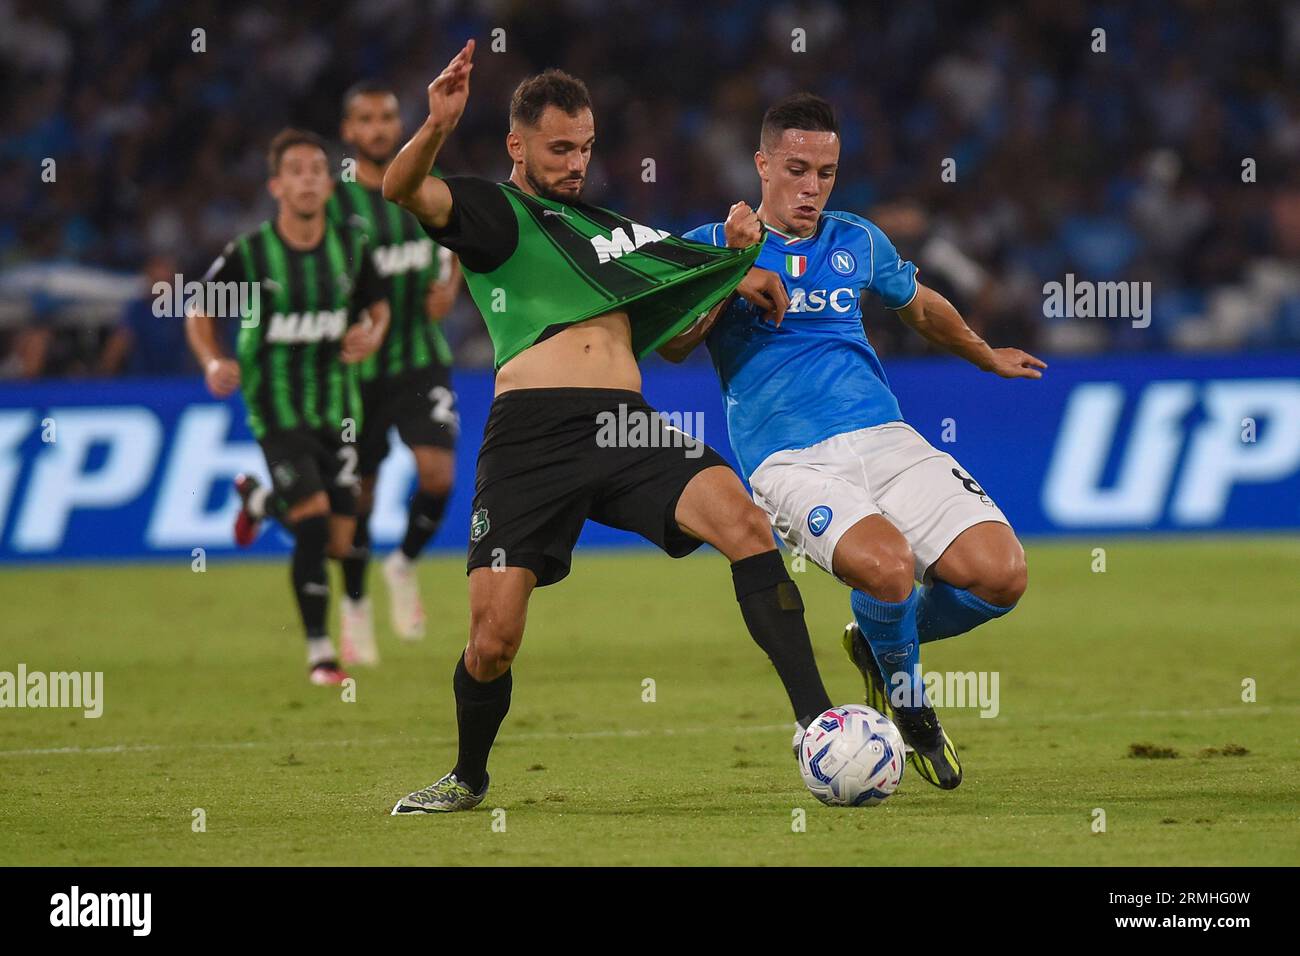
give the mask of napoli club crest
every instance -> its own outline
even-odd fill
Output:
[[[842,276],[851,276],[856,270],[856,259],[847,249],[840,248],[833,251],[829,258],[830,267],[838,274]]]
[[[820,537],[829,526],[833,515],[832,511],[828,506],[820,505],[810,511],[807,518],[807,523],[809,530],[814,537]]]

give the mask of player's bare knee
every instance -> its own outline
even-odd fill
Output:
[[[417,476],[417,487],[421,493],[432,496],[446,497],[450,493],[454,478],[454,458],[451,453],[441,449],[422,446],[417,446],[415,453]]]
[[[471,601],[470,620],[470,637],[467,658],[476,657],[490,667],[499,665],[502,672],[508,667],[522,640],[524,620],[504,613],[496,602],[480,599]]]
[[[516,655],[522,639],[522,626],[515,627],[510,623],[483,614],[482,619],[472,615],[470,639],[466,654],[466,667],[474,678],[479,681],[494,679],[506,671]]]
[[[1027,589],[1027,568],[1023,553],[1018,547],[1014,552],[994,558],[986,562],[975,591],[982,599],[994,604],[1005,607],[1011,606],[1019,601]]]
[[[285,514],[285,521],[291,525],[303,520],[318,517],[328,517],[330,511],[328,498],[324,492],[320,492],[292,505]]]
[[[704,522],[692,529],[700,538],[711,544],[732,561],[771,551],[776,547],[770,523],[765,513],[755,505],[737,487],[737,494],[718,499],[708,513]]]
[[[860,543],[842,557],[837,552],[836,573],[851,586],[883,601],[896,602],[905,600],[913,589],[915,568],[912,551],[905,541]]]
[[[417,487],[421,493],[435,497],[446,497],[450,494],[452,483],[451,476],[439,470],[428,472],[421,471],[417,477]]]
[[[775,547],[771,525],[768,516],[758,507],[747,501],[744,508],[740,509],[733,526],[737,536],[737,543],[742,549],[755,553],[761,553]]]

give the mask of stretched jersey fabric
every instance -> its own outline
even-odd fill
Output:
[[[384,200],[381,189],[369,189],[359,183],[338,181],[327,206],[327,216],[339,227],[354,223],[366,233],[373,265],[382,281],[391,314],[390,327],[384,343],[376,353],[359,364],[358,373],[363,382],[393,378],[411,370],[426,368],[434,364],[450,366],[452,362],[451,350],[438,324],[427,317],[425,298],[429,285],[440,277],[439,249],[426,234],[415,216],[397,204]]]
[[[739,297],[719,317],[706,342],[723,388],[730,442],[747,479],[766,457],[778,451],[808,447],[836,435],[902,419],[901,410],[863,327],[860,296],[864,289],[876,293],[891,310],[905,307],[917,293],[916,266],[902,259],[884,233],[870,221],[849,213],[825,211],[813,235],[801,240],[769,228],[755,266],[779,273],[791,298],[781,326],[765,321],[757,308]],[[726,244],[722,222],[691,229],[685,237],[719,245]]]
[[[339,430],[347,418],[361,426],[361,410],[355,366],[345,366],[340,359],[341,339],[362,309],[385,298],[384,289],[367,252],[367,238],[359,228],[340,228],[327,221],[321,242],[313,250],[296,250],[285,243],[271,221],[232,241],[205,274],[204,282],[257,283],[257,292],[240,318],[236,349],[249,428],[259,441],[269,431],[305,428]]]
[[[574,323],[613,311],[628,312],[634,353],[639,358],[659,347],[727,296],[742,279],[760,249],[731,250],[687,241],[631,221],[610,211],[579,202],[560,202],[527,194],[508,183],[495,183],[472,177],[445,178],[453,200],[450,222],[442,229],[425,228],[431,236],[459,255],[468,286],[493,341],[496,369],[532,345]]]

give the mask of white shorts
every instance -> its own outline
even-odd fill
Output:
[[[972,526],[990,520],[1010,525],[1002,511],[952,456],[935,448],[905,422],[893,422],[838,435],[807,448],[781,451],[766,457],[749,479],[755,502],[767,513],[774,529],[791,550],[806,554],[831,574],[833,554],[841,535],[868,515],[881,514],[903,534],[915,556],[916,578],[924,581],[926,572],[960,533]]]

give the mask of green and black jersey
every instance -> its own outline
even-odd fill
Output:
[[[428,236],[415,216],[397,204],[385,200],[380,189],[369,189],[358,183],[339,181],[328,204],[327,214],[335,224],[356,223],[368,234],[373,264],[384,285],[391,312],[390,328],[384,343],[378,351],[358,366],[362,382],[395,377],[405,372],[437,364],[451,366],[451,350],[438,324],[429,319],[426,309],[426,295],[429,285],[439,278],[441,268],[437,246]]]
[[[459,255],[468,286],[493,340],[497,369],[516,355],[569,325],[614,311],[627,311],[631,323],[633,351],[639,359],[666,342],[731,293],[757,257],[761,243],[741,251],[688,241],[589,204],[560,202],[528,194],[508,183],[496,183],[472,177],[445,178],[453,199],[449,222],[441,229],[426,229],[436,240]]]
[[[257,283],[246,310],[240,317],[236,350],[250,429],[259,441],[267,432],[300,428],[339,430],[350,417],[359,429],[361,412],[355,366],[343,365],[340,355],[342,337],[362,309],[385,298],[384,290],[368,254],[368,238],[361,228],[338,227],[328,221],[321,241],[313,250],[299,251],[286,244],[271,221],[231,242],[209,269],[204,282]]]

